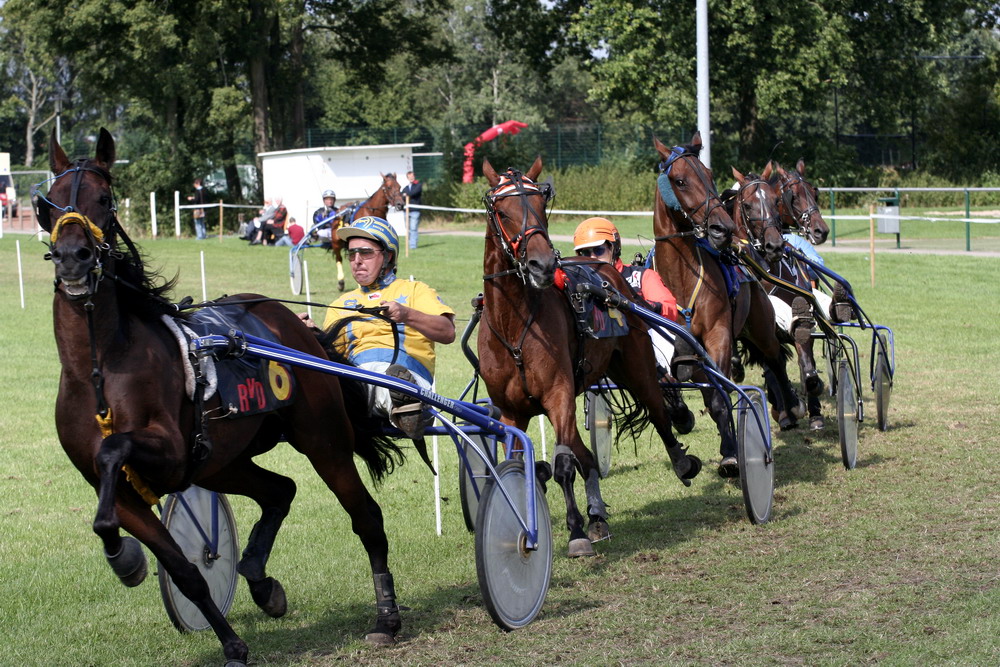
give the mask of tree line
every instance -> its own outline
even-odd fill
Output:
[[[430,137],[446,155],[446,179],[457,179],[468,130],[516,118],[535,128],[580,123],[670,128],[696,126],[695,4],[693,0],[283,0],[48,0],[6,0],[0,7],[0,38],[5,67],[0,68],[0,150],[10,151],[15,165],[42,166],[48,134],[59,119],[64,144],[79,154],[89,154],[88,138],[104,125],[118,137],[126,184],[142,191],[184,189],[194,176],[224,170],[232,199],[240,199],[240,164],[254,163],[257,153],[305,146],[310,129],[405,129]],[[709,27],[713,164],[760,170],[769,158],[792,163],[800,156],[830,185],[870,184],[871,165],[882,161],[904,170],[978,185],[1000,177],[1000,98],[997,11],[992,3],[954,0],[816,0],[807,4],[774,0],[719,0],[709,2]],[[649,168],[651,152],[619,156]]]

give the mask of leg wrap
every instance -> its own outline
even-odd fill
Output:
[[[588,505],[588,515],[593,516],[598,516],[603,519],[608,519],[607,507],[600,493],[599,476],[597,469],[592,469],[585,482],[585,488]]]
[[[393,577],[391,573],[387,572],[382,574],[374,574],[373,578],[376,597],[377,611],[379,615],[397,613],[399,610],[396,600],[396,596]]]

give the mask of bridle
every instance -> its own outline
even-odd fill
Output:
[[[662,241],[677,237],[694,236],[699,239],[707,237],[708,232],[708,222],[712,212],[716,208],[725,206],[716,189],[712,179],[706,179],[703,169],[697,168],[700,161],[696,154],[688,152],[682,147],[676,146],[671,149],[671,156],[659,163],[657,182],[661,197],[668,208],[679,211],[692,226],[690,230],[654,237],[654,241]],[[703,202],[689,212],[684,209],[673,190],[669,177],[672,168],[680,159],[692,159],[695,163],[694,171],[705,189],[706,194]],[[701,221],[695,220],[694,216],[704,209]]]
[[[738,209],[739,220],[748,237],[748,241],[758,252],[762,252],[763,240],[764,233],[769,226],[781,231],[779,215],[772,208],[770,216],[762,217],[753,217],[747,214],[743,207],[743,191],[751,186],[756,186],[755,195],[759,203],[761,213],[766,214],[770,203],[761,186],[768,185],[767,181],[756,177],[741,185],[737,193],[734,209]],[[755,233],[755,229],[760,229],[760,234]]]
[[[391,205],[398,210],[403,210],[404,202],[401,192],[397,203],[393,203],[392,191],[385,177],[380,189],[385,195],[387,206]]]
[[[497,239],[513,268],[499,273],[487,275],[483,279],[488,279],[515,274],[526,283],[527,261],[527,242],[534,235],[541,234],[550,248],[554,253],[554,248],[548,235],[546,218],[530,206],[528,197],[537,196],[544,197],[545,203],[549,203],[553,197],[551,185],[547,183],[537,184],[517,170],[510,167],[501,177],[497,185],[485,193],[483,199],[492,233]],[[519,232],[511,237],[500,220],[501,215],[496,208],[498,200],[518,196],[521,206],[522,215]]]
[[[803,235],[808,234],[808,224],[813,213],[819,212],[819,208],[814,199],[810,205],[801,213],[796,213],[795,202],[796,196],[793,186],[800,185],[806,193],[811,193],[811,185],[797,172],[793,172],[779,181],[780,198],[789,217],[794,220],[798,228],[798,232]]]
[[[61,261],[55,246],[66,225],[75,224],[83,228],[94,255],[94,266],[88,273],[88,292],[93,294],[104,275],[104,260],[113,254],[111,241],[115,233],[120,233],[134,252],[134,256],[138,256],[118,223],[116,215],[117,205],[111,186],[112,182],[111,174],[107,170],[92,164],[90,160],[82,159],[60,174],[32,186],[32,194],[36,215],[41,226],[50,229],[49,252],[44,257],[57,263]],[[95,224],[89,217],[78,211],[78,197],[83,177],[86,172],[94,173],[101,177],[109,187],[111,202],[103,226]],[[70,200],[66,207],[60,207],[42,194],[39,189],[45,182],[56,181],[72,173]],[[51,213],[54,208],[62,212],[53,225],[51,219]]]

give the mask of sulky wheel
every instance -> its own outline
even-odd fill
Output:
[[[488,612],[495,623],[504,630],[511,630],[525,626],[533,620],[543,605],[550,582],[552,567],[552,538],[549,511],[544,494],[537,480],[531,480],[535,493],[536,522],[538,531],[538,548],[532,552],[525,548],[525,532],[500,489],[504,489],[526,521],[525,500],[525,474],[523,460],[506,460],[498,466],[496,477],[488,481],[480,501],[476,535],[476,560],[479,585]]]
[[[482,496],[485,484],[489,478],[488,467],[481,458],[468,443],[462,441],[461,445],[464,449],[472,472],[471,476],[462,458],[459,459],[459,490],[465,524],[469,532],[475,532],[476,523],[480,500]],[[479,434],[473,434],[468,436],[479,444],[480,449],[490,457],[490,461],[495,467],[497,459],[495,438]]]
[[[294,295],[299,295],[302,293],[303,279],[303,270],[302,261],[298,253],[290,254],[290,272],[291,290]]]
[[[751,407],[739,411],[737,429],[738,456],[741,486],[748,517],[753,524],[765,524],[770,518],[773,505],[774,487],[774,465],[769,448],[769,432],[762,433],[758,425],[758,418],[764,424],[766,408],[756,394],[751,394]]]
[[[237,566],[240,552],[235,519],[226,497],[196,486],[192,486],[179,494],[171,494],[163,505],[162,521],[189,561],[196,565],[207,583],[213,600],[223,615],[227,614],[233,600],[237,583]],[[211,627],[199,609],[177,588],[162,564],[158,564],[158,576],[162,598],[169,618],[178,630],[185,631],[205,630]],[[210,543],[216,540],[216,548],[212,549]],[[182,494],[187,506],[179,499]]]
[[[873,380],[876,404],[877,423],[879,430],[886,431],[889,427],[888,415],[893,382],[886,350],[886,336],[880,333],[876,351],[876,359]]]
[[[608,402],[603,394],[595,392],[588,391],[584,394],[587,405],[586,416],[586,427],[589,431],[591,450],[597,464],[599,474],[601,478],[606,478],[610,472],[612,441],[612,412]]]
[[[846,359],[841,359],[838,369],[837,404],[839,435],[843,463],[846,469],[851,470],[855,468],[857,461],[858,425],[860,418],[856,393],[850,365]]]

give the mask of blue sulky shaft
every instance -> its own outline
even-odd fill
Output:
[[[525,516],[520,516],[505,489],[501,490],[525,531],[527,549],[536,549],[538,545],[534,485],[531,480],[535,480],[535,463],[532,442],[524,432],[490,417],[490,407],[446,397],[403,380],[357,367],[319,358],[277,343],[232,329],[228,335],[214,334],[193,339],[190,343],[191,352],[202,355],[210,354],[219,358],[249,355],[351,379],[401,392],[428,405],[468,422],[472,426],[429,427],[425,433],[431,435],[452,435],[454,429],[466,434],[487,434],[504,443],[507,456],[519,454],[523,456],[527,481],[525,485]],[[486,461],[491,474],[495,476],[495,469]]]

